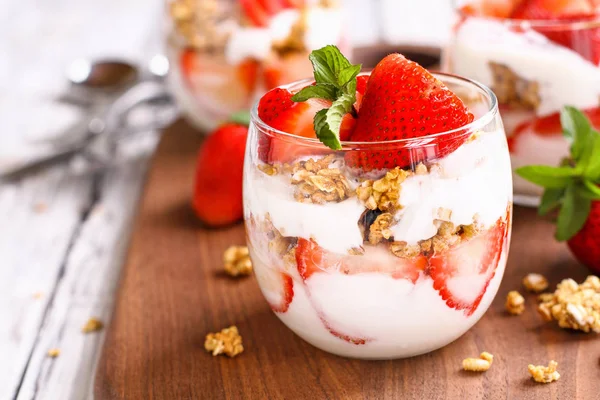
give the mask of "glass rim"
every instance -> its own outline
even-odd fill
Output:
[[[496,96],[490,88],[475,80],[470,79],[454,74],[442,72],[429,72],[435,77],[445,83],[449,80],[458,82],[466,86],[470,86],[475,88],[486,97],[489,103],[489,107],[485,113],[468,124],[457,128],[425,136],[384,141],[340,141],[342,147],[340,151],[367,147],[371,148],[380,146],[401,145],[414,145],[421,146],[435,139],[442,139],[447,136],[449,141],[456,139],[456,134],[465,134],[475,132],[481,130],[498,116],[499,112],[498,101]],[[307,145],[316,145],[320,147],[326,146],[317,138],[311,138],[300,136],[271,127],[258,116],[258,105],[260,100],[257,100],[251,110],[251,124],[255,125],[263,132],[284,138],[288,141],[301,142]],[[298,87],[303,87],[315,81],[313,78],[307,78],[283,85],[278,88],[288,89]],[[360,73],[359,75],[366,75],[371,73],[371,69]]]
[[[461,18],[473,18],[481,20],[487,20],[497,22],[512,27],[517,27],[523,29],[538,29],[552,31],[571,31],[598,28],[600,27],[600,13],[596,13],[589,18],[577,18],[562,20],[541,20],[525,19],[503,18],[469,14],[464,12],[459,6],[454,9]]]

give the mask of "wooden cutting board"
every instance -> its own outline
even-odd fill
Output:
[[[533,271],[544,273],[554,285],[567,276],[582,281],[589,272],[573,260],[565,247],[552,239],[553,225],[537,218],[534,210],[515,207],[512,247],[505,276],[497,298],[482,320],[459,340],[433,353],[408,359],[382,362],[353,360],[330,355],[311,346],[288,330],[268,308],[253,277],[234,281],[222,273],[221,255],[230,244],[244,244],[243,226],[214,230],[203,229],[195,220],[189,207],[196,153],[201,137],[184,123],[178,122],[165,133],[151,168],[123,272],[115,313],[109,328],[96,378],[95,391],[97,399],[457,399],[600,399],[600,336],[567,331],[541,321],[535,310],[535,296],[526,294],[527,308],[522,316],[508,316],[504,311],[505,294],[512,289],[522,290],[520,282],[525,273]],[[205,334],[233,324],[237,325],[243,337],[245,352],[236,358],[213,357],[203,349]],[[545,364],[551,359],[557,360],[562,378],[557,382],[545,385],[533,382],[527,371],[528,363]],[[492,367],[487,373],[469,373],[461,371],[461,360],[485,350],[496,355]]]

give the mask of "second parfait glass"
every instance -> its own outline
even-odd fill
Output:
[[[506,264],[511,229],[512,201],[511,169],[507,144],[494,93],[478,83],[450,75],[436,74],[438,78],[460,97],[475,115],[473,122],[459,129],[424,137],[386,142],[342,142],[342,151],[331,150],[315,139],[303,138],[271,128],[258,117],[257,107],[253,110],[244,169],[244,208],[248,245],[257,280],[265,298],[279,319],[302,338],[320,349],[342,356],[370,359],[387,359],[407,357],[432,351],[454,341],[474,325],[487,310],[497,292]],[[361,154],[378,152],[409,161],[394,168],[365,170],[356,166]],[[301,81],[284,87],[293,93],[311,82]]]
[[[576,17],[558,20],[536,20],[504,19],[469,14],[458,8],[458,22],[444,54],[444,65],[446,70],[479,81],[492,88],[498,98],[502,117],[507,134],[513,169],[533,164],[558,165],[569,153],[569,142],[562,136],[559,111],[566,105],[581,108],[596,127],[600,129],[600,16]],[[514,175],[515,202],[532,205],[538,204],[542,189]]]

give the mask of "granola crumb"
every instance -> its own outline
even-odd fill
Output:
[[[47,353],[47,356],[51,358],[55,358],[59,356],[61,351],[57,348],[51,348],[53,349],[49,349]]]
[[[280,40],[273,42],[272,49],[281,56],[285,56],[292,53],[303,53],[307,52],[305,41],[308,21],[308,13],[306,9],[303,9],[295,23],[292,25],[288,36]]]
[[[378,209],[385,212],[395,213],[400,207],[399,201],[401,185],[404,181],[411,173],[397,167],[387,172],[385,176],[377,180],[367,180],[361,183],[356,190],[357,195],[367,208],[373,210]]]
[[[517,291],[512,290],[508,293],[505,305],[506,309],[510,314],[514,315],[518,315],[522,314],[525,309],[525,300],[521,294]]]
[[[528,365],[528,370],[532,377],[536,382],[543,383],[549,383],[557,380],[560,378],[560,374],[556,369],[558,365],[557,361],[551,360],[549,363],[548,367],[542,366],[535,366],[531,364]]]
[[[249,255],[248,246],[231,246],[226,249],[223,255],[224,270],[229,275],[233,277],[244,276],[249,276],[252,272],[252,264]]]
[[[530,273],[524,277],[522,282],[524,286],[527,290],[531,292],[538,293],[542,292],[548,288],[548,281],[543,275],[535,273]]]
[[[220,332],[207,334],[204,345],[206,350],[214,356],[221,354],[225,354],[230,357],[234,357],[243,352],[244,349],[242,343],[242,339],[236,326],[231,326],[228,328],[222,329]]]
[[[370,225],[369,230],[369,244],[375,245],[381,242],[389,240],[393,234],[390,228],[394,220],[392,213],[382,213],[376,217],[375,221]]]
[[[478,358],[467,358],[463,360],[462,365],[464,370],[467,371],[479,372],[483,372],[487,371],[491,367],[493,360],[493,355],[487,352],[482,352]]]
[[[600,279],[595,276],[589,276],[582,284],[578,284],[572,279],[566,279],[559,283],[554,293],[545,293],[539,296],[540,303],[538,306],[538,311],[544,320],[549,321],[556,320],[560,328],[579,330],[587,333],[592,332],[600,333]]]
[[[274,165],[266,164],[260,164],[257,166],[259,170],[268,175],[271,176],[277,175],[279,173],[279,169]]]
[[[331,154],[319,160],[310,159],[298,162],[292,165],[292,172],[291,183],[297,186],[294,195],[295,201],[322,204],[329,202],[339,202],[349,197],[353,194],[350,184],[339,168],[329,167],[336,158]]]
[[[86,334],[94,332],[99,331],[103,328],[104,325],[102,321],[96,318],[91,317],[82,328],[82,332]]]

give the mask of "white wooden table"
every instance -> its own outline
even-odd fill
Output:
[[[123,163],[107,170],[77,176],[65,165],[58,165],[14,182],[0,184],[0,399],[85,399],[91,397],[95,366],[104,335],[103,331],[83,335],[81,328],[91,316],[108,323],[113,305],[114,295],[134,213],[154,139],[150,137]],[[0,160],[30,151],[49,137],[58,136],[65,127],[80,117],[79,110],[58,105],[54,101],[68,89],[63,74],[69,62],[78,57],[120,56],[141,63],[160,50],[163,0],[0,0],[0,112]],[[412,12],[413,1],[346,0],[351,12],[350,22],[360,28],[350,30],[361,45],[379,41],[413,41],[411,34],[399,31],[394,16]],[[442,13],[448,13],[448,0],[423,0],[426,9],[437,3]],[[423,40],[425,44],[442,41],[445,36],[427,31]],[[55,358],[48,357],[48,350],[60,349],[60,355]],[[400,3],[396,13],[382,10]]]

